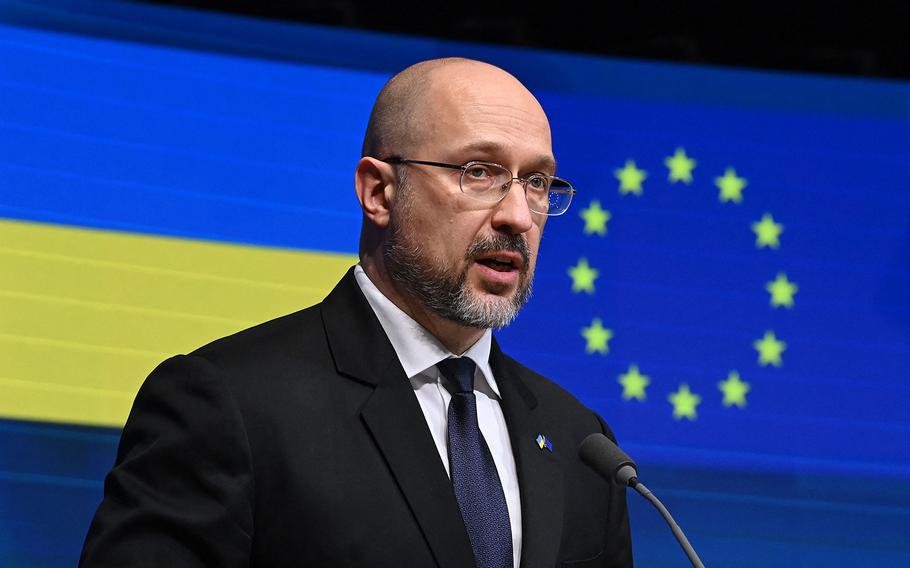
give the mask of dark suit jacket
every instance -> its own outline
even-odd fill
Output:
[[[240,566],[427,566],[466,567],[474,565],[470,543],[449,481],[416,398],[393,349],[350,271],[321,304],[221,339],[188,355],[171,358],[155,369],[139,391],[123,433],[115,466],[105,480],[105,495],[86,537],[81,566],[227,567]],[[490,357],[517,462],[523,521],[522,566],[631,566],[631,546],[624,491],[601,480],[577,459],[578,444],[591,431],[612,435],[603,421],[560,387],[504,355],[494,341]],[[538,433],[552,439],[553,452],[536,445]]]

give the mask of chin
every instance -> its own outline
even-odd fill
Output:
[[[459,311],[463,323],[470,322],[471,327],[500,329],[512,322],[530,296],[530,287],[526,284],[528,276],[523,274],[515,283],[498,283],[485,281],[476,285],[470,285],[464,290],[466,302],[461,305]]]
[[[511,301],[516,293],[517,285],[510,283],[492,283],[486,282],[476,287],[472,291],[475,296],[486,301]]]

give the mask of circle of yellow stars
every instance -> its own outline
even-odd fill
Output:
[[[666,397],[672,408],[673,419],[696,421],[698,407],[702,401],[702,396],[692,391],[688,383],[682,383]],[[721,203],[742,204],[748,181],[732,167],[726,167],[723,174],[713,179]],[[767,212],[751,224],[756,248],[776,250],[780,248],[784,226],[775,220],[772,214]],[[631,158],[626,160],[623,167],[614,169],[614,176],[619,181],[618,190],[621,195],[643,195],[648,173]],[[758,366],[781,367],[787,346],[772,330],[767,330],[761,338],[755,340],[752,345],[758,355]],[[616,379],[622,388],[622,400],[644,402],[647,398],[647,388],[652,382],[651,377],[642,373],[637,365],[632,364]],[[793,309],[799,287],[783,272],[778,272],[774,279],[766,283],[765,288],[770,297],[769,303],[772,308]],[[724,407],[745,408],[751,385],[742,379],[737,370],[731,370],[725,379],[717,383]],[[666,157],[663,162],[668,171],[667,178],[670,183],[692,184],[697,161],[688,155],[684,148],[678,147],[672,155]],[[585,353],[607,355],[610,351],[609,342],[614,338],[614,331],[604,326],[601,318],[593,318],[590,325],[582,328],[581,334],[585,341]],[[584,222],[584,235],[606,237],[612,214],[595,198],[579,214]],[[593,295],[599,272],[582,256],[567,272],[572,282],[572,292]]]

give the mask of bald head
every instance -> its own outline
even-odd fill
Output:
[[[392,155],[403,156],[410,154],[425,141],[427,135],[438,130],[444,118],[439,113],[445,105],[473,86],[475,78],[478,82],[492,80],[504,83],[530,100],[532,105],[543,112],[533,95],[514,77],[502,69],[483,62],[462,58],[446,58],[420,62],[405,69],[390,79],[380,92],[374,104],[364,139],[361,155],[385,158]]]
[[[355,189],[364,214],[360,245],[360,261],[370,279],[394,303],[444,343],[454,353],[461,353],[479,338],[478,330],[505,325],[527,299],[546,216],[529,203],[527,177],[532,174],[554,175],[555,167],[549,122],[537,99],[513,76],[496,66],[468,59],[452,58],[417,63],[391,78],[377,97],[365,136],[362,156],[355,171]],[[498,194],[485,193],[476,184],[464,189],[464,180],[484,182],[497,167],[513,172],[523,182],[491,185],[486,190],[499,188]],[[490,267],[489,259],[500,260],[494,253],[511,258],[511,266]],[[388,163],[392,156],[405,160],[402,164]]]

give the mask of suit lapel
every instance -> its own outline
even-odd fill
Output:
[[[335,364],[338,372],[376,387],[360,412],[363,420],[384,457],[440,566],[460,567],[473,565],[473,555],[451,484],[442,464],[416,397],[395,353],[377,318],[357,285],[353,271],[349,271],[322,304],[323,320]]]
[[[548,435],[547,425],[541,421],[537,408],[537,399],[524,383],[525,378],[516,363],[503,354],[494,339],[490,357],[491,367],[502,394],[502,407],[508,426],[518,473],[522,512],[522,543],[521,568],[555,565],[562,536],[563,516],[563,482],[558,453],[562,448],[556,448],[553,452],[539,447],[535,440],[539,434]]]

